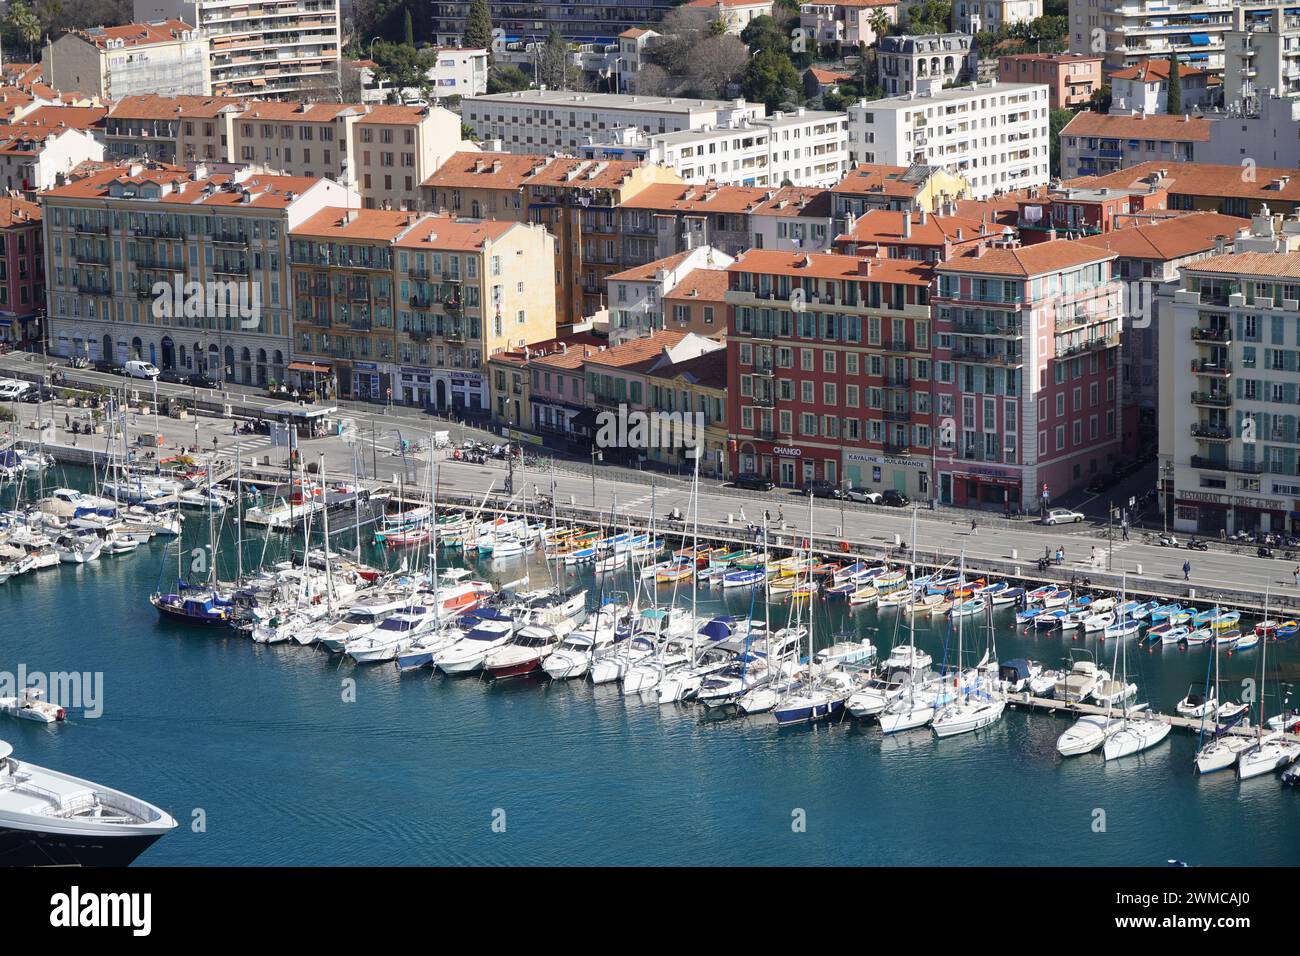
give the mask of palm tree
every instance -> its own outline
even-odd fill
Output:
[[[34,48],[41,38],[42,28],[39,20],[26,4],[19,0],[13,0],[9,7],[7,18],[8,24],[17,36],[29,46],[29,58],[34,59]]]
[[[890,28],[891,22],[889,17],[884,8],[880,7],[875,7],[867,17],[868,23],[876,37],[877,41],[887,35]]]

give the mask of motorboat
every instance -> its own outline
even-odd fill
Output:
[[[42,723],[56,723],[66,719],[66,712],[64,708],[54,703],[42,699],[42,692],[36,688],[24,688],[15,696],[0,697],[0,713],[17,718]],[[0,861],[4,856],[0,855]]]
[[[567,679],[585,676],[589,671],[593,658],[614,643],[621,628],[625,627],[630,611],[625,604],[611,602],[604,605],[584,625],[581,629],[570,632],[562,641],[559,647],[543,662],[543,668],[552,679]]]
[[[1081,701],[1089,697],[1100,682],[1109,678],[1108,672],[1097,667],[1094,662],[1087,660],[1078,660],[1073,663],[1071,670],[1058,681],[1054,689],[1054,697],[1069,702]]]
[[[436,628],[438,624],[438,616],[432,607],[414,603],[387,617],[368,633],[348,641],[343,652],[357,663],[375,663],[395,660],[399,653],[409,648],[419,638]],[[443,639],[449,643],[452,638],[448,637]]]
[[[510,614],[497,610],[479,610],[472,613],[470,620],[457,639],[441,648],[425,650],[417,642],[403,658],[399,658],[399,668],[408,669],[429,664],[448,674],[460,674],[472,672],[480,668],[488,654],[505,645],[516,631],[516,622]]]
[[[925,651],[917,649],[912,643],[894,645],[888,657],[881,664],[882,671],[888,674],[896,670],[924,671],[932,665],[932,656]]]
[[[0,740],[0,862],[7,866],[126,866],[177,825],[177,821],[156,806],[112,788],[16,759],[11,745]]]
[[[864,666],[870,665],[876,658],[877,650],[870,640],[864,639],[859,641],[850,640],[837,642],[816,652],[814,659],[815,663],[835,666],[849,664]]]
[[[315,641],[331,653],[343,653],[348,643],[373,631],[382,621],[404,609],[411,603],[412,597],[409,589],[366,596],[346,608],[338,619],[315,634]]]
[[[850,716],[861,718],[877,716],[902,695],[910,682],[910,676],[904,672],[888,669],[867,679],[865,683],[859,686],[845,703]]]
[[[555,631],[543,626],[528,625],[519,629],[509,642],[487,654],[483,660],[483,671],[493,679],[520,677],[539,672],[545,659],[557,649],[561,639]]]
[[[1176,711],[1180,716],[1197,719],[1209,719],[1215,716],[1217,708],[1217,700],[1213,691],[1207,697],[1197,685],[1193,685],[1182,700],[1176,705]]]

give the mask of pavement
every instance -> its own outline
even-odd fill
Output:
[[[1154,482],[1154,477],[1140,472],[1080,509],[1101,519],[1048,528],[1034,521],[956,509],[900,508],[824,500],[814,502],[813,519],[817,533],[858,541],[899,541],[919,549],[966,553],[969,557],[1032,562],[1061,546],[1065,552],[1064,570],[1082,577],[1109,569],[1181,594],[1184,561],[1192,565],[1189,586],[1270,590],[1294,603],[1300,594],[1292,573],[1300,559],[1259,559],[1251,546],[1231,549],[1216,542],[1208,552],[1166,548],[1142,540],[1154,534],[1134,528],[1128,541],[1106,539],[1106,501]],[[340,405],[340,416],[350,422],[345,436],[302,441],[300,448],[307,463],[323,459],[327,475],[350,479],[354,472],[378,480],[427,487],[428,440],[435,430],[450,430],[452,439],[501,440],[487,431],[438,419],[419,410]],[[652,504],[660,519],[674,507],[691,516],[691,481],[685,478],[555,458],[525,469],[515,464],[514,492],[529,498],[553,493],[557,503],[608,510],[617,502],[618,517],[647,519]],[[200,415],[187,421],[128,414],[128,440],[156,431],[166,439],[160,453],[196,444],[206,452],[215,437],[219,456],[232,456],[237,447],[242,458],[284,465],[288,449],[272,447],[270,436],[235,436],[230,419]],[[701,523],[761,524],[769,511],[774,528],[782,517],[788,533],[806,533],[809,527],[808,499],[782,490],[766,493],[744,491],[701,480],[698,515]],[[434,451],[439,492],[481,497],[491,489],[502,493],[508,476],[507,463],[495,459],[482,466],[451,460],[446,450]],[[80,383],[138,390],[142,401],[152,396],[153,384],[103,373],[60,368]],[[46,404],[40,407],[45,418],[55,423],[55,444],[72,445],[74,436],[64,428],[64,417],[89,413]],[[282,403],[234,387],[215,392],[250,411]],[[21,423],[7,427],[15,437],[33,441],[37,405],[15,403]],[[0,357],[0,377],[16,366],[40,372],[40,356],[13,354]],[[194,388],[158,383],[159,397],[193,397]],[[402,438],[425,446],[405,456],[396,451]],[[107,436],[92,436],[91,445],[106,450]],[[527,447],[530,456],[544,450]]]

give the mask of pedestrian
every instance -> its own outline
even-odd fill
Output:
[[[971,535],[977,535],[977,523],[976,519],[972,518],[971,523],[971,529],[970,531]]]
[[[1064,558],[1064,548],[1058,547],[1055,557],[1055,561],[1058,566],[1063,564]]]
[[[1183,568],[1184,576],[1186,581],[1190,581],[1190,576],[1191,566],[1190,561],[1185,561]]]
[[[1090,561],[1093,566],[1096,566],[1097,562],[1097,550],[1096,546],[1092,546],[1091,551],[1090,557]]]
[[[65,430],[70,430],[71,424],[70,414],[65,413]]]
[[[1129,529],[1127,519],[1124,519],[1121,524],[1122,540],[1127,541],[1129,540]]]
[[[1296,586],[1300,586],[1300,565],[1296,565],[1298,566],[1293,570],[1293,580]]]
[[[783,527],[785,522],[784,521],[783,506],[778,506],[778,515],[777,520],[779,525]]]
[[[764,523],[766,524],[770,523],[771,519],[770,509],[764,509]]]
[[[743,505],[739,508],[739,520],[746,523],[747,519]]]

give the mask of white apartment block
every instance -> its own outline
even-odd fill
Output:
[[[1000,27],[1029,22],[1043,16],[1043,0],[957,0],[953,5],[953,29],[972,35],[984,31],[997,31]]]
[[[1049,94],[1047,85],[993,82],[872,101],[861,101],[848,109],[850,164],[862,163],[907,166],[918,164],[939,167],[962,176],[970,185],[970,198],[980,199],[1010,190],[1048,183],[1049,177],[1049,147],[1048,132]]]
[[[646,155],[650,161],[673,169],[688,183],[712,182],[746,186],[831,186],[840,180],[848,168],[847,117],[839,112],[807,111],[803,109],[755,120],[746,119],[732,126],[666,133],[648,137]]]
[[[881,39],[878,49],[878,67],[881,89],[886,96],[895,96],[922,90],[941,88],[945,85],[974,79],[976,66],[974,41],[971,35],[959,33],[887,36]]]
[[[1172,310],[1163,310],[1160,321],[1160,457],[1162,474],[1172,470],[1172,488],[1166,487],[1165,504],[1172,504],[1171,525],[1175,530],[1210,535],[1243,529],[1295,533],[1300,527],[1300,438],[1300,250],[1300,220],[1274,218],[1265,208],[1235,240],[1232,254],[1212,257],[1184,267]]]
[[[647,137],[663,133],[737,124],[741,119],[761,119],[766,111],[763,104],[751,104],[742,100],[724,101],[597,93],[578,93],[543,89],[477,96],[462,101],[462,118],[482,141],[500,140],[502,151],[517,153],[577,152],[590,139],[599,140],[607,130],[636,126]]]
[[[1247,8],[1239,7],[1232,11],[1232,24],[1224,35],[1224,59],[1223,90],[1225,107],[1239,106],[1244,112],[1255,112],[1259,107],[1260,101],[1270,95],[1293,96],[1300,94],[1300,17],[1293,12],[1295,8],[1277,7],[1258,17],[1248,17]]]
[[[425,73],[432,90],[433,99],[441,99],[455,96],[464,97],[479,95],[486,93],[489,70],[489,54],[488,50],[450,47],[437,49],[435,65]],[[357,64],[362,90],[362,102],[377,104],[388,102],[392,88],[384,81],[375,79],[375,71],[369,61],[361,61]],[[398,99],[406,103],[424,96],[418,87],[406,87],[397,92]]]
[[[20,121],[0,128],[0,189],[17,193],[33,193],[53,187],[61,176],[65,176],[80,164],[87,161],[103,161],[105,145],[88,131],[70,127],[52,127],[30,122]]]
[[[1176,51],[1180,60],[1218,75],[1224,71],[1224,37],[1232,24],[1234,0],[1173,0],[1157,3],[1134,0],[1069,0],[1069,51],[1104,56],[1103,70],[1108,74],[1152,58],[1167,58]],[[1242,4],[1248,10],[1266,8],[1265,4]]]
[[[71,31],[46,44],[42,54],[42,78],[44,83],[59,91],[78,91],[108,99],[116,100],[126,96],[153,93],[164,96],[210,94],[207,64],[209,42],[192,26],[178,19]]]
[[[355,194],[330,180],[272,176],[244,169],[231,175],[210,173],[203,162],[191,169],[161,164],[128,163],[102,170],[42,195],[49,341],[51,353],[121,363],[139,357],[168,370],[208,373],[215,378],[259,385],[283,380],[292,356],[292,296],[288,232],[323,207],[356,204]],[[176,309],[175,295],[165,300],[172,308],[159,308],[158,283],[183,288],[192,281],[208,289],[237,289],[236,298],[209,301],[199,315]]]
[[[209,77],[212,94],[220,96],[288,97],[308,92],[325,92],[338,89],[341,40],[338,0],[141,0],[134,0],[134,17],[141,22],[175,18],[198,27],[209,42]]]

